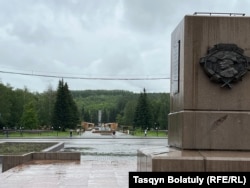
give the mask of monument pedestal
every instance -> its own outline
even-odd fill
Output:
[[[205,16],[194,15],[190,16],[185,16],[173,32],[171,38],[171,76],[170,109],[168,131],[168,147],[142,149],[138,151],[138,171],[165,171],[163,172],[184,171],[250,171],[250,96],[249,92],[250,80],[250,74],[247,73],[250,68],[250,17],[240,16]]]
[[[169,114],[169,126],[168,135],[170,140],[171,146],[184,149],[197,149],[201,150],[205,149],[222,150],[249,150],[250,145],[250,141],[249,137],[250,133],[250,112],[246,111],[197,111],[186,110],[179,112]]]
[[[182,150],[170,147],[156,147],[152,148],[145,148],[138,151],[137,160],[137,170],[141,172],[249,172],[250,166],[250,152],[246,151],[222,151],[200,150]]]

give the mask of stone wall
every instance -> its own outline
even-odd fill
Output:
[[[22,155],[16,155],[14,156],[10,155],[0,156],[0,158],[2,165],[2,172],[4,172],[14,167],[24,163],[28,162],[32,160],[75,160],[80,161],[81,152],[57,152],[64,147],[64,143],[63,142],[57,143],[51,147],[46,149],[41,152],[33,152]]]
[[[80,154],[81,156],[80,152],[35,152],[37,153],[32,153],[32,159],[35,160],[79,160],[80,162]]]
[[[14,167],[27,162],[31,160],[32,160],[32,153],[28,153],[28,154],[12,156],[11,155],[7,155],[2,157],[2,172],[4,172]]]

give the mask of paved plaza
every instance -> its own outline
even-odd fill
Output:
[[[87,132],[82,135],[71,138],[57,139],[58,138],[50,139],[1,139],[0,142],[11,141],[28,141],[32,142],[37,141],[41,142],[44,141],[56,141],[64,142],[64,151],[76,151],[81,152],[81,161],[63,161],[41,160],[31,161],[22,165],[20,165],[0,174],[0,188],[28,188],[32,187],[37,188],[43,188],[58,187],[62,188],[66,187],[97,188],[128,188],[128,180],[129,172],[137,171],[137,150],[142,148],[156,146],[167,146],[167,138],[138,138],[118,132],[115,138],[110,135],[91,134],[91,132]]]

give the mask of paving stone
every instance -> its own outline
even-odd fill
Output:
[[[128,181],[129,171],[137,171],[137,149],[144,147],[158,145],[165,146],[167,143],[166,139],[108,139],[105,136],[105,139],[85,139],[84,135],[79,139],[57,139],[64,142],[66,148],[72,147],[78,150],[82,148],[92,148],[87,155],[82,154],[80,162],[76,161],[45,160],[36,160],[20,165],[0,174],[0,188],[23,188],[21,187],[30,188],[69,188],[79,187],[84,188],[128,188]],[[40,141],[35,139],[31,141]],[[11,139],[6,140],[11,142]],[[96,134],[95,137],[99,137]],[[50,139],[46,139],[47,142]]]

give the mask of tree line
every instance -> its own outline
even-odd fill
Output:
[[[169,93],[147,93],[145,88],[140,94],[122,90],[69,90],[68,84],[62,80],[60,80],[56,91],[50,87],[42,93],[31,93],[27,88],[21,89],[13,89],[9,84],[5,85],[0,82],[0,129],[53,129],[58,130],[73,129],[83,121],[94,123],[95,125],[99,125],[98,111],[102,111],[101,123],[106,123],[117,122],[119,125],[128,126],[135,128],[150,128],[167,129],[168,125],[169,101]]]

